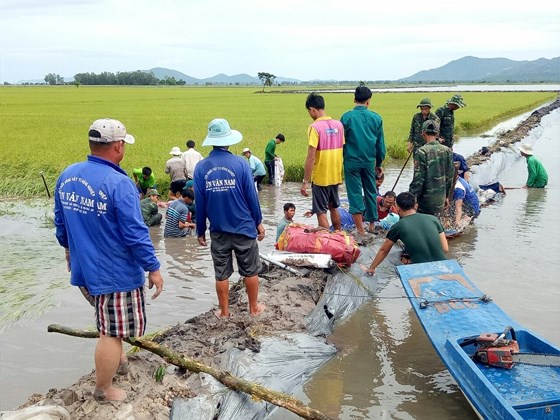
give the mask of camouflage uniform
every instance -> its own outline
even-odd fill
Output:
[[[447,105],[441,107],[436,110],[436,115],[440,121],[440,132],[439,136],[441,139],[441,143],[447,147],[451,148],[453,144],[454,128],[454,111],[450,109],[449,109]]]
[[[454,139],[454,111],[447,106],[450,104],[454,104],[461,108],[466,106],[461,95],[455,95],[447,101],[446,105],[441,107],[436,110],[436,115],[439,119],[440,125],[440,131],[439,135],[441,139],[441,143],[447,147],[452,148]]]
[[[414,156],[414,176],[409,188],[410,192],[414,194],[418,199],[418,212],[436,215],[444,209],[446,198],[453,188],[454,172],[451,149],[442,145],[436,140],[432,140],[420,148]]]
[[[149,189],[147,192],[147,197],[140,201],[141,211],[145,224],[149,227],[161,224],[162,216],[159,212],[157,203],[153,202],[150,197],[155,196],[159,197],[159,192],[155,189]]]
[[[427,120],[433,120],[439,122],[439,118],[432,112],[430,112],[425,120],[421,112],[415,114],[412,119],[409,137],[407,141],[413,143],[413,152],[415,156],[419,148],[423,146],[425,142],[422,136],[422,124]]]

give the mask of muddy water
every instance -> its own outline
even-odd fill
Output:
[[[387,268],[379,274],[385,284],[378,291],[378,298],[365,305],[336,330],[332,339],[344,349],[322,368],[304,388],[314,407],[335,418],[401,418],[460,419],[476,417],[433,350],[402,291],[400,283],[393,271]],[[534,145],[535,153],[548,170],[550,180],[547,189],[522,189],[508,190],[506,198],[501,202],[484,209],[475,224],[465,235],[450,242],[450,256],[459,260],[469,277],[512,317],[554,343],[560,346],[560,283],[558,279],[560,244],[558,233],[560,229],[560,182],[558,178],[560,157],[560,114],[558,110],[543,119],[542,125],[531,132],[526,140]],[[527,174],[525,160],[510,150],[495,156],[489,164],[476,169],[475,177],[486,183],[495,178],[507,187],[523,186]],[[457,147],[466,156],[494,139],[476,138],[463,140]],[[409,184],[410,172],[399,182],[400,188]],[[388,176],[387,186],[392,188],[394,176]]]
[[[47,324],[58,323],[77,328],[94,328],[93,312],[77,290],[68,286],[63,253],[56,243],[50,219],[50,202],[44,200],[31,203],[0,202],[0,329],[0,410],[15,408],[34,392],[45,393],[49,388],[66,386],[93,369],[93,341],[47,334]],[[321,369],[305,387],[305,400],[335,418],[468,418],[473,416],[472,411],[432,349],[403,294],[398,280],[390,267],[378,269],[380,278],[378,296],[337,327],[332,340],[342,347],[341,352]],[[502,202],[484,209],[476,224],[464,235],[451,243],[451,257],[458,259],[471,279],[513,317],[555,343],[560,345],[560,289],[557,279],[559,247],[557,236],[560,225],[560,183],[558,179],[560,155],[560,115],[557,111],[544,119],[542,126],[530,134],[528,140],[534,143],[535,152],[549,171],[550,183],[545,190],[510,190]],[[216,302],[209,250],[197,246],[196,238],[164,239],[161,229],[155,228],[151,233],[165,276],[165,292],[155,301],[150,301],[148,308],[148,330],[153,331],[182,321],[211,308]],[[276,221],[281,217],[283,203],[290,200],[297,205],[296,221],[310,221],[301,216],[310,205],[310,200],[299,196],[299,184],[288,183],[281,188],[264,188],[260,196],[268,236],[261,244],[261,252],[270,252],[274,241]],[[522,186],[526,176],[525,161],[509,151],[475,175],[481,178],[496,177],[506,186]],[[485,138],[462,139],[457,147],[466,156],[492,140]],[[386,165],[387,176],[382,192],[392,187],[403,162],[393,162]],[[409,163],[395,191],[404,191],[410,181],[411,167]]]

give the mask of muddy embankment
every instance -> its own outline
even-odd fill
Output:
[[[259,352],[260,348],[259,337],[272,335],[282,332],[300,332],[306,330],[305,317],[312,311],[320,297],[330,274],[323,270],[311,270],[305,278],[289,275],[285,270],[274,269],[260,273],[259,300],[267,306],[266,311],[257,317],[249,316],[247,298],[242,279],[230,285],[230,309],[233,317],[217,319],[213,311],[209,311],[168,329],[156,337],[154,341],[182,354],[223,370],[223,359],[230,348]],[[173,398],[188,398],[197,394],[188,386],[190,373],[168,365],[160,357],[146,351],[141,351],[129,357],[129,374],[115,377],[115,385],[127,391],[127,401],[123,403],[99,403],[93,399],[95,380],[94,372],[83,377],[79,381],[65,389],[49,391],[46,396],[35,394],[20,409],[34,404],[63,406],[70,414],[72,419],[126,417],[131,414],[136,419],[168,419]],[[156,381],[155,373],[161,365],[168,367],[161,383]],[[92,348],[96,344],[92,339]]]
[[[478,165],[490,159],[491,155],[495,152],[499,151],[503,148],[506,148],[513,144],[518,142],[525,138],[530,130],[539,125],[541,118],[554,110],[560,107],[560,98],[552,103],[536,110],[525,120],[518,124],[515,128],[499,134],[496,141],[488,147],[475,153],[467,158],[467,163],[470,167]]]
[[[230,290],[230,304],[233,317],[226,319],[217,319],[212,310],[168,329],[156,337],[155,341],[179,353],[220,369],[227,365],[225,360],[227,351],[234,348],[259,352],[261,344],[260,338],[285,332],[303,332],[307,330],[305,317],[314,309],[322,294],[325,286],[332,274],[323,270],[311,270],[306,277],[296,277],[278,268],[261,273],[260,301],[267,305],[267,310],[258,317],[249,317],[246,294],[241,279],[232,283]],[[163,361],[160,357],[146,351],[141,351],[129,356],[130,368],[128,374],[115,377],[115,385],[127,391],[128,401],[121,403],[99,403],[92,398],[95,382],[94,372],[81,378],[74,384],[64,389],[52,389],[45,395],[33,394],[22,408],[35,404],[60,406],[67,410],[73,419],[104,418],[168,419],[174,398],[188,398],[197,394],[195,374],[183,371]],[[538,125],[542,117],[560,106],[560,99],[534,112],[514,129],[501,134],[485,154],[478,152],[467,159],[469,166],[478,165],[488,159],[492,153],[523,139],[532,128]],[[155,374],[162,365],[167,369],[162,381],[156,381]],[[95,341],[91,340],[92,354]]]

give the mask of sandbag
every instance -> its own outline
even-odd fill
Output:
[[[353,237],[342,231],[332,232],[328,230],[307,225],[292,223],[286,227],[276,243],[276,248],[279,250],[300,253],[329,254],[336,263],[340,265],[349,266],[357,259],[360,254],[358,246]]]
[[[273,182],[274,186],[280,186],[282,185],[285,173],[283,162],[281,158],[280,157],[276,157],[274,164],[275,164],[275,174]]]

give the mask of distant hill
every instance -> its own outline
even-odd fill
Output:
[[[251,76],[247,74],[239,74],[231,76],[221,73],[212,77],[201,79],[201,83],[224,84],[237,84],[252,85],[261,84],[260,80],[256,77]]]
[[[490,82],[504,82],[508,81],[525,82],[560,82],[560,57],[559,57],[548,60],[543,58],[534,61],[524,62],[516,67],[504,70],[497,74],[488,77],[486,80]]]
[[[165,68],[158,67],[147,70],[141,70],[147,72],[152,72],[159,79],[164,79],[167,77],[174,77],[177,81],[184,80],[189,85],[221,84],[226,85],[234,84],[245,85],[260,85],[262,84],[258,77],[245,74],[239,74],[231,76],[221,73],[211,77],[200,79],[189,76],[179,71]],[[300,83],[300,80],[289,78],[277,77],[275,80],[276,83]]]
[[[200,81],[198,79],[194,78],[183,73],[179,71],[160,67],[156,67],[149,70],[141,70],[147,72],[151,72],[159,79],[164,79],[167,77],[174,77],[177,81],[184,80],[188,84],[194,84]]]
[[[396,80],[394,82],[414,83],[437,82],[446,83],[450,82],[495,83],[560,83],[560,57],[549,59],[543,58],[531,61],[517,61],[504,58],[481,58],[468,56],[450,62],[443,66],[433,69],[420,71],[408,77]],[[199,79],[176,70],[159,67],[141,71],[145,72],[152,72],[156,78],[163,80],[167,77],[173,77],[177,81],[183,80],[187,85],[230,85],[261,86],[262,84],[258,77],[243,73],[231,76],[221,73],[211,77]],[[335,84],[342,81],[332,80],[320,80],[316,79],[305,81],[292,78],[279,77],[274,80],[276,84],[306,84],[329,83]],[[35,79],[33,80],[21,80],[16,84],[44,84],[44,79]],[[64,77],[65,82],[72,82],[74,77]]]
[[[409,77],[397,80],[401,82],[516,82],[560,82],[560,57],[551,59],[540,59],[532,61],[516,61],[505,58],[481,58],[469,56],[450,62],[444,66],[434,69],[421,71]]]

